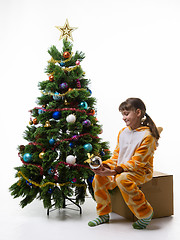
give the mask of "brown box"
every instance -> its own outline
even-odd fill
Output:
[[[152,206],[154,211],[154,215],[153,218],[156,218],[169,216],[173,215],[173,175],[170,175],[159,172],[154,171],[152,180],[140,186],[140,188],[145,195],[147,200],[151,205]],[[130,220],[134,221],[137,219],[136,218],[130,210],[124,201],[124,200],[118,187],[117,187],[111,192],[112,210],[112,211]]]

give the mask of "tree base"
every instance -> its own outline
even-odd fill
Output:
[[[65,208],[70,209],[75,211],[79,211],[81,216],[82,212],[82,209],[80,205],[73,201],[74,200],[64,195],[63,196],[63,208],[62,206],[63,210]],[[47,210],[47,216],[49,216],[50,212],[54,211],[60,208],[54,208],[52,207],[56,204],[53,204],[50,209],[49,207]],[[70,205],[74,205],[78,207],[79,209],[70,208],[66,207]],[[71,202],[70,204],[66,204],[66,200],[70,201]]]

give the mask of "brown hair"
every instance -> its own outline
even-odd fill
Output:
[[[137,98],[128,98],[127,100],[121,103],[119,107],[119,111],[121,112],[125,110],[129,111],[130,110],[135,110],[140,109],[142,113],[141,117],[142,123],[143,126],[147,126],[149,127],[152,134],[152,136],[153,136],[158,140],[160,136],[157,128],[155,124],[148,114],[146,112],[146,107],[144,103],[141,99]]]

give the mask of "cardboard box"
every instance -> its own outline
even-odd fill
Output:
[[[159,172],[154,171],[152,180],[140,186],[140,188],[145,195],[146,199],[150,203],[154,210],[154,214],[153,218],[157,218],[169,216],[173,215],[173,175],[170,175]],[[134,221],[137,219],[136,218],[130,210],[124,201],[124,200],[118,187],[117,187],[111,192],[112,210],[112,211],[130,220]]]

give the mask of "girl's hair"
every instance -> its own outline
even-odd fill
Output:
[[[119,111],[121,112],[125,110],[129,111],[130,110],[135,110],[140,109],[142,114],[141,116],[142,124],[143,126],[147,126],[149,127],[152,134],[152,136],[153,136],[158,140],[160,136],[157,128],[155,124],[148,114],[146,112],[146,107],[144,103],[141,99],[137,98],[128,98],[127,100],[121,103],[119,107]]]

